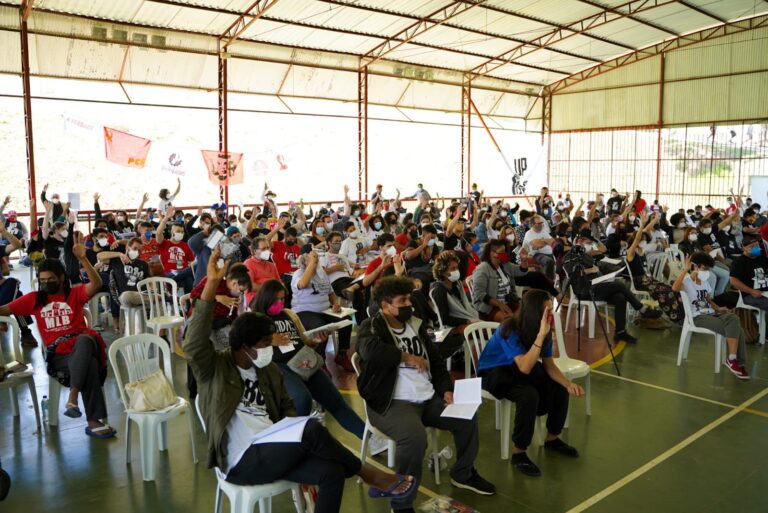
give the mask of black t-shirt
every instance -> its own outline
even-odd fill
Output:
[[[456,251],[461,250],[461,246],[460,239],[455,233],[445,238],[444,245],[444,250],[449,250]]]
[[[415,258],[405,261],[407,269],[418,272],[427,272],[431,274],[431,268],[439,252],[439,248],[435,245],[431,247],[430,260],[425,260],[422,252],[419,252]],[[418,248],[421,244],[415,240],[411,240],[407,245],[408,249]]]
[[[768,258],[762,254],[754,258],[742,255],[734,260],[730,271],[730,275],[736,278],[746,285],[754,289],[764,291],[768,291]]]
[[[86,257],[90,264],[94,266],[98,263],[98,252],[94,251],[91,247],[86,250]],[[111,261],[104,261],[101,269],[98,273],[109,273]]]
[[[252,239],[254,239],[260,236],[265,236],[269,234],[271,232],[266,228],[255,228],[247,235]]]
[[[640,254],[636,251],[632,260],[626,259],[632,276],[640,276],[645,275],[645,256]]]
[[[111,272],[111,277],[115,282],[118,293],[129,291],[137,291],[137,284],[144,279],[150,277],[150,271],[147,263],[141,260],[137,259],[129,264],[125,264],[118,258],[114,258],[109,261]]]
[[[64,241],[60,241],[52,236],[48,236],[44,241],[44,253],[46,258],[59,259],[62,251],[64,247]]]
[[[712,231],[708,234],[698,233],[698,241],[699,245],[703,248],[708,245],[712,245],[711,249],[717,249],[721,247],[717,239],[716,231],[713,227]]]
[[[720,230],[717,235],[717,240],[721,247],[725,249],[726,256],[731,257],[740,255],[742,252],[741,248],[738,243],[735,236],[729,232],[727,234],[724,230]]]
[[[621,196],[615,196],[617,197],[612,197],[607,200],[607,206],[608,208],[607,213],[609,214],[616,213],[620,213],[622,204],[625,198]]]
[[[284,352],[277,346],[273,346],[273,361],[280,363],[288,363],[303,345],[303,343],[296,326],[292,319],[283,311],[279,314],[272,317],[275,324],[275,332],[279,334],[284,333],[289,333],[294,348],[288,352]]]

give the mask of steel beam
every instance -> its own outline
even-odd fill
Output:
[[[37,211],[36,200],[36,188],[33,135],[32,112],[30,82],[29,48],[28,41],[27,19],[32,9],[32,1],[26,0],[19,6],[20,28],[21,59],[23,99],[27,173],[29,196],[30,231],[36,226]]]
[[[415,38],[436,27],[441,25],[446,21],[478,5],[482,4],[487,0],[455,0],[447,5],[414,22],[394,35],[386,39],[381,43],[364,54],[361,58],[361,67],[366,67],[379,60],[391,52],[406,44]]]
[[[368,196],[367,192],[368,190],[368,70],[367,66],[362,66],[358,72],[358,114],[357,118],[358,124],[358,201],[365,201],[367,204]]]
[[[237,19],[221,34],[220,38],[223,42],[222,48],[226,51],[228,47],[232,44],[251,26],[267,11],[276,4],[280,0],[255,0],[249,7],[239,14]]]
[[[221,154],[228,155],[228,110],[227,106],[228,98],[227,71],[227,58],[224,54],[220,45],[218,56],[218,87],[217,91],[218,95],[218,149]],[[228,204],[228,185],[221,185],[219,191],[220,199]]]
[[[690,3],[684,0],[677,0],[679,4],[691,10],[715,20],[720,23],[727,23],[728,20],[717,15],[696,5]]]
[[[680,34],[668,28],[632,15],[627,13],[626,18],[632,21],[646,26],[659,31],[664,32],[675,37],[679,36]],[[605,12],[608,12],[619,15],[625,14],[617,8],[609,7],[591,0],[577,0],[580,2],[593,7],[601,9]]]
[[[521,58],[544,48],[548,48],[562,41],[577,35],[588,35],[590,31],[616,20],[620,19],[664,5],[673,3],[678,0],[633,0],[610,10],[605,10],[562,27],[556,29],[535,39],[535,44],[521,44],[473,68],[472,72],[477,76],[487,75],[507,64],[513,63]]]
[[[461,93],[462,97],[461,108],[461,186],[462,196],[465,192],[464,184],[465,182],[465,175],[467,184],[466,193],[469,193],[471,189],[471,95],[471,75],[464,75]]]
[[[589,78],[594,77],[622,66],[643,60],[665,52],[674,50],[705,41],[768,26],[768,15],[760,15],[722,24],[684,35],[652,45],[643,48],[581,71],[549,85],[545,89],[552,94]]]

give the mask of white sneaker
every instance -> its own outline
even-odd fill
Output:
[[[369,439],[368,446],[370,455],[375,456],[384,452],[388,450],[389,439],[383,438],[376,435],[372,435]]]

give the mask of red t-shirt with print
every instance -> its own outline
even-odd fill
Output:
[[[289,246],[283,241],[274,241],[272,244],[273,260],[277,267],[279,274],[293,273],[297,268],[296,261],[300,253],[300,248],[298,244],[296,244]]]
[[[160,258],[165,274],[182,270],[188,267],[195,258],[194,254],[186,242],[174,243],[166,239],[159,245]]]
[[[12,302],[8,306],[12,313],[17,316],[26,316],[33,315],[37,326],[45,345],[50,345],[58,338],[73,333],[82,333],[88,329],[84,318],[83,306],[90,300],[84,284],[79,284],[71,289],[69,295],[65,298],[64,294],[49,294],[47,298],[48,302],[40,308],[35,306],[38,292],[31,292]]]

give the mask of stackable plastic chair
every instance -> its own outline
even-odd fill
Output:
[[[176,350],[176,331],[185,323],[180,311],[177,295],[178,287],[176,282],[169,278],[153,277],[142,280],[136,285],[141,297],[143,306],[142,310],[146,327],[159,337],[161,330],[167,330],[168,336]]]
[[[570,323],[571,315],[573,310],[579,310],[577,313],[578,322],[583,326],[583,319],[585,314],[588,314],[588,337],[591,339],[595,337],[595,331],[597,312],[596,308],[603,308],[605,312],[606,333],[610,332],[608,317],[609,316],[608,303],[604,301],[596,300],[593,302],[589,299],[579,299],[574,292],[572,286],[569,286],[569,293],[570,297],[567,309],[565,331],[568,331]]]
[[[21,350],[20,341],[20,330],[17,322],[14,318],[2,316],[0,319],[0,323],[5,323],[8,327],[8,332],[10,335],[10,360],[6,363],[3,352],[2,347],[0,347],[0,366],[4,367],[8,363],[15,361],[20,364],[25,365],[26,369],[10,374],[4,381],[0,382],[0,389],[4,388],[9,390],[13,416],[17,418],[20,414],[20,410],[18,400],[18,387],[27,385],[29,389],[32,401],[38,429],[41,428],[40,410],[36,392],[34,376],[34,368],[30,365],[24,363],[24,356]]]
[[[145,412],[138,412],[131,409],[129,400],[125,390],[126,383],[138,381],[148,376],[160,368],[160,356],[162,355],[164,373],[169,382],[173,384],[170,349],[163,339],[153,334],[139,334],[118,339],[111,344],[108,353],[122,401],[126,409],[126,464],[131,462],[131,445],[130,437],[132,421],[137,423],[139,427],[143,481],[151,481],[155,480],[157,448],[164,452],[167,448],[167,421],[186,412],[188,418],[193,460],[197,462],[194,439],[192,412],[188,401],[178,395],[174,404],[162,410]],[[121,360],[125,365],[128,375],[128,381],[124,381]]]
[[[763,310],[754,306],[748,305],[743,301],[743,292],[739,292],[739,298],[736,307],[755,312],[757,314],[759,330],[759,338],[758,342],[761,346],[765,344],[766,330],[766,312]]]
[[[90,312],[94,328],[98,326],[101,327],[101,318],[99,314],[99,305],[101,304],[105,312],[109,312],[110,310],[109,306],[110,294],[106,292],[98,292],[88,301],[88,309]],[[111,316],[107,315],[108,319]]]
[[[720,335],[715,332],[708,329],[696,326],[693,321],[693,317],[690,299],[685,291],[680,291],[681,299],[684,308],[685,316],[679,343],[677,365],[680,366],[683,359],[687,359],[691,336],[696,333],[713,336],[715,340],[715,351],[714,372],[719,374],[721,365],[725,360],[727,352],[725,348],[725,337]]]
[[[561,320],[559,315],[556,311],[554,314],[555,326],[555,337],[559,356],[553,360],[557,366],[564,375],[570,380],[585,378],[585,386],[586,414],[591,416],[591,380],[590,367],[586,362],[568,357],[565,346]],[[566,420],[566,425],[568,424],[568,420]]]

